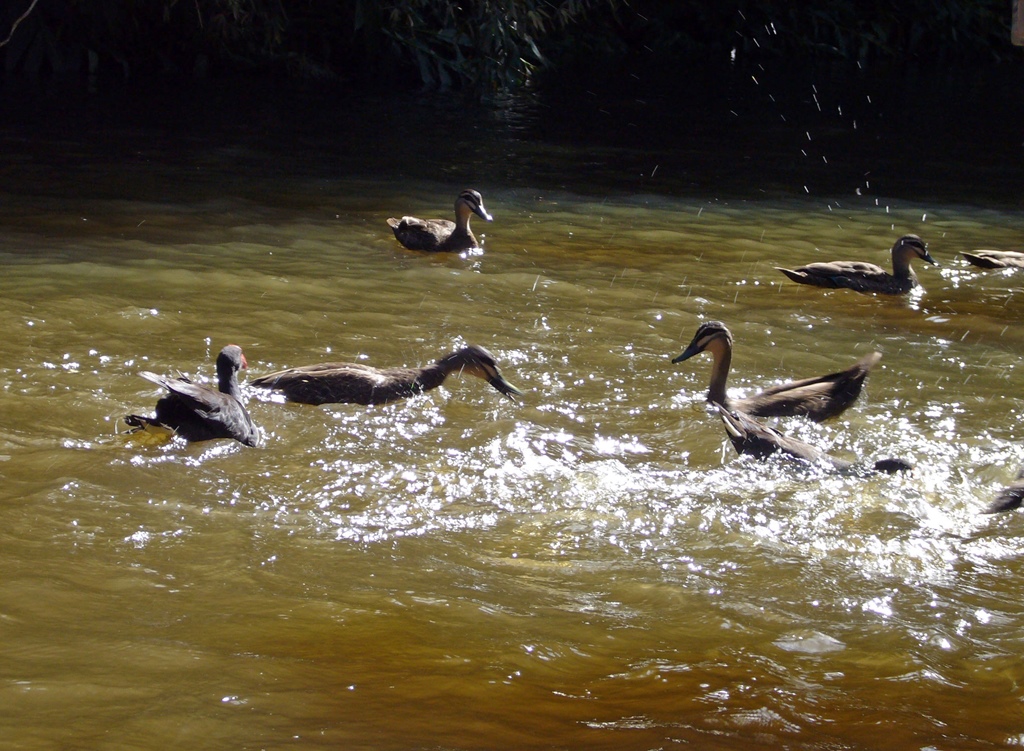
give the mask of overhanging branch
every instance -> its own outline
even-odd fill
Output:
[[[0,41],[0,48],[8,44],[13,36],[19,24],[29,16],[38,2],[38,0],[32,0],[31,4],[25,12],[15,20],[8,35],[4,40]]]

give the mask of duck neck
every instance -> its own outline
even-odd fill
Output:
[[[218,383],[219,391],[229,395],[237,399],[241,399],[241,392],[237,377],[237,371],[229,365],[227,368],[218,368]]]
[[[713,357],[712,373],[708,393],[708,401],[725,405],[727,404],[726,385],[731,366],[731,346],[723,342],[715,342],[713,346],[707,347]]]
[[[470,233],[469,227],[470,219],[472,212],[467,206],[460,202],[456,207],[456,217],[455,215],[456,232]]]
[[[428,391],[436,388],[443,384],[448,375],[452,372],[453,367],[447,364],[442,359],[436,362],[422,368],[416,378],[415,381],[421,391]]]
[[[895,277],[899,279],[907,279],[916,280],[916,276],[911,266],[911,259],[916,255],[913,250],[902,246],[893,251],[893,272]]]

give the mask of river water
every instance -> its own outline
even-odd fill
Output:
[[[396,749],[977,748],[1022,745],[1024,582],[1020,513],[980,514],[1024,462],[1020,422],[1024,272],[974,271],[957,254],[976,247],[1021,249],[1021,117],[989,74],[852,76],[771,75],[771,68],[661,86],[539,91],[489,107],[422,95],[354,97],[198,90],[185,97],[131,88],[95,92],[6,84],[0,127],[0,572],[0,734],[11,749],[296,748]],[[247,406],[266,437],[263,445],[147,443],[123,435],[125,413],[150,411],[160,393],[138,371],[211,377],[214,356],[228,342],[244,347],[250,378],[284,367],[341,359],[381,366],[425,364],[466,343],[486,346],[524,396],[514,403],[475,378],[451,378],[439,390],[385,407],[287,405],[253,393]],[[847,459],[907,458],[917,466],[906,476],[865,476],[736,456],[704,398],[712,365],[708,354],[672,366],[702,320],[722,319],[735,336],[732,393],[842,368],[873,349],[884,354],[858,402],[838,419],[818,425],[791,417],[779,428]],[[917,266],[924,293],[892,299],[796,286],[774,268],[846,257],[888,265],[888,247],[904,232],[921,234],[941,267]],[[447,216],[461,187],[479,188],[495,222],[473,221],[483,252],[430,256],[401,249],[384,221],[389,215]]]

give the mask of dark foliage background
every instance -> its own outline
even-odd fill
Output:
[[[819,58],[867,61],[890,59],[1007,61],[1022,58],[1009,41],[1010,0],[821,0],[811,4],[785,0],[462,0],[135,0],[6,0],[0,7],[0,39],[6,37],[18,18],[31,8],[0,53],[7,73],[52,74],[83,72],[136,76],[161,72],[203,76],[225,71],[252,71],[373,86],[385,83],[461,87],[485,92],[522,86],[540,69],[561,65],[620,64],[634,58],[677,66],[706,59]]]

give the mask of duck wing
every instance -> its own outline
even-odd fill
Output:
[[[812,445],[794,438],[786,436],[773,428],[758,422],[743,413],[726,409],[722,405],[716,404],[730,439],[737,453],[751,455],[763,460],[777,453],[801,461],[812,463],[822,462],[841,472],[853,470],[870,471],[851,462],[831,455]],[[874,471],[892,474],[913,469],[913,465],[905,460],[893,458],[876,461],[872,467]]]
[[[324,363],[288,369],[262,376],[251,381],[252,386],[280,391],[290,401],[314,405],[330,403],[354,403],[366,405],[379,404],[414,395],[422,390],[417,380],[420,371],[409,369],[380,370],[356,363]]]
[[[738,454],[752,455],[762,460],[780,452],[789,457],[812,463],[823,459],[838,469],[845,469],[852,465],[848,462],[831,456],[811,444],[786,436],[773,428],[757,421],[742,412],[727,409],[721,405],[716,404],[729,438]]]
[[[801,415],[818,423],[844,412],[858,397],[868,374],[881,358],[881,353],[873,352],[846,369],[825,375],[794,381],[771,387],[756,395],[732,402],[735,408],[748,414],[763,417]]]
[[[435,250],[454,231],[456,226],[454,222],[442,219],[426,220],[407,216],[399,220],[390,217],[387,221],[392,228],[396,238],[405,247],[414,250]]]
[[[890,283],[892,275],[880,266],[870,263],[854,261],[815,262],[795,269],[776,268],[793,281],[804,284],[829,288],[844,288],[860,291],[873,291]]]

